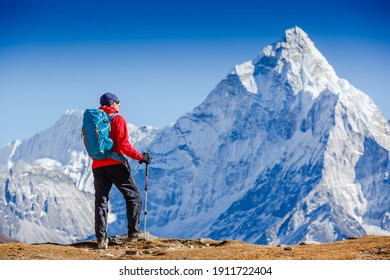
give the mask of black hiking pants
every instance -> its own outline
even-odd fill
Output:
[[[121,164],[117,165],[113,165],[105,166],[93,169],[95,194],[95,229],[96,239],[107,238],[108,201],[109,199],[109,193],[113,184],[117,187],[124,197],[126,204],[128,227],[128,233],[130,236],[139,233],[140,214],[142,205],[140,197],[140,193],[132,177],[128,166]]]

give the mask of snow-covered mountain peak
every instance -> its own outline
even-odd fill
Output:
[[[273,45],[273,50],[270,56],[274,55],[278,59],[275,69],[277,73],[286,76],[287,80],[291,85],[292,89],[295,94],[302,91],[310,93],[314,97],[318,97],[321,93],[327,89],[333,92],[340,92],[339,88],[337,84],[338,78],[333,68],[322,54],[318,50],[307,34],[303,30],[298,27],[294,27],[285,31],[285,39]]]
[[[338,82],[338,78],[333,68],[322,54],[317,49],[312,41],[306,33],[300,27],[295,27],[285,31],[285,36],[279,41],[273,44],[266,46],[261,54],[253,60],[247,61],[235,67],[231,74],[235,74],[239,77],[242,84],[249,93],[257,94],[261,94],[268,99],[275,99],[275,96],[267,96],[276,86],[275,81],[284,83],[287,88],[281,94],[291,93],[296,94],[303,92],[307,93],[316,99],[320,94],[326,90],[336,93],[341,92]]]
[[[290,46],[305,48],[305,49],[314,48],[314,44],[313,42],[305,32],[300,28],[296,26],[292,28],[285,31],[285,38],[286,45],[292,47]]]
[[[336,93],[340,92],[340,88],[338,84],[338,78],[333,68],[322,54],[317,49],[307,34],[300,27],[295,27],[285,31],[285,36],[279,41],[273,44],[266,46],[261,54],[253,60],[247,61],[235,67],[231,74],[235,74],[239,77],[242,84],[249,93],[257,94],[261,94],[267,97],[268,93],[273,91],[274,88],[280,86],[281,80],[287,89],[282,92],[296,94],[303,92],[310,94],[313,98],[317,98],[320,94],[326,90]],[[275,99],[271,95],[266,99]]]
[[[150,151],[157,159],[151,168],[151,174],[158,174],[158,179],[150,178],[155,186],[151,205],[156,209],[151,218],[151,229],[169,236],[176,236],[179,231],[184,236],[208,235],[212,238],[230,238],[244,240],[255,243],[280,243],[291,244],[304,240],[325,242],[349,236],[358,236],[389,228],[388,187],[390,136],[388,124],[370,98],[347,81],[338,77],[333,68],[302,29],[295,27],[286,31],[283,39],[264,48],[260,56],[236,66],[218,85],[201,105],[179,119],[174,125],[162,131],[150,145]],[[380,160],[376,164],[376,155]]]

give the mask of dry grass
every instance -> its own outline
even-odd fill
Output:
[[[274,246],[256,245],[235,241],[218,241],[207,239],[191,239],[187,240],[158,238],[153,240],[142,240],[132,243],[111,239],[108,250],[97,250],[95,241],[82,242],[68,245],[50,244],[36,244],[8,243],[0,244],[0,260],[7,260],[390,260],[390,236],[366,236],[359,238],[346,240],[324,244],[319,244],[288,246]]]

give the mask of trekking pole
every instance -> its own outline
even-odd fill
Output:
[[[145,189],[144,206],[144,239],[146,242],[146,233],[147,215],[147,199],[148,181],[148,169],[149,165],[147,164],[146,163],[146,167],[145,176],[146,176],[145,181]]]

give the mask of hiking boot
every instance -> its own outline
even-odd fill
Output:
[[[130,242],[136,242],[140,239],[142,238],[143,234],[141,233],[135,233],[131,234],[128,234],[128,236],[127,241]]]
[[[108,239],[106,238],[101,238],[97,240],[98,244],[97,242],[97,248],[100,249],[108,249]]]
[[[139,240],[153,240],[158,239],[158,237],[150,234],[149,232],[146,232],[146,234],[143,232],[138,232],[140,233],[128,234],[127,242],[137,242]]]

